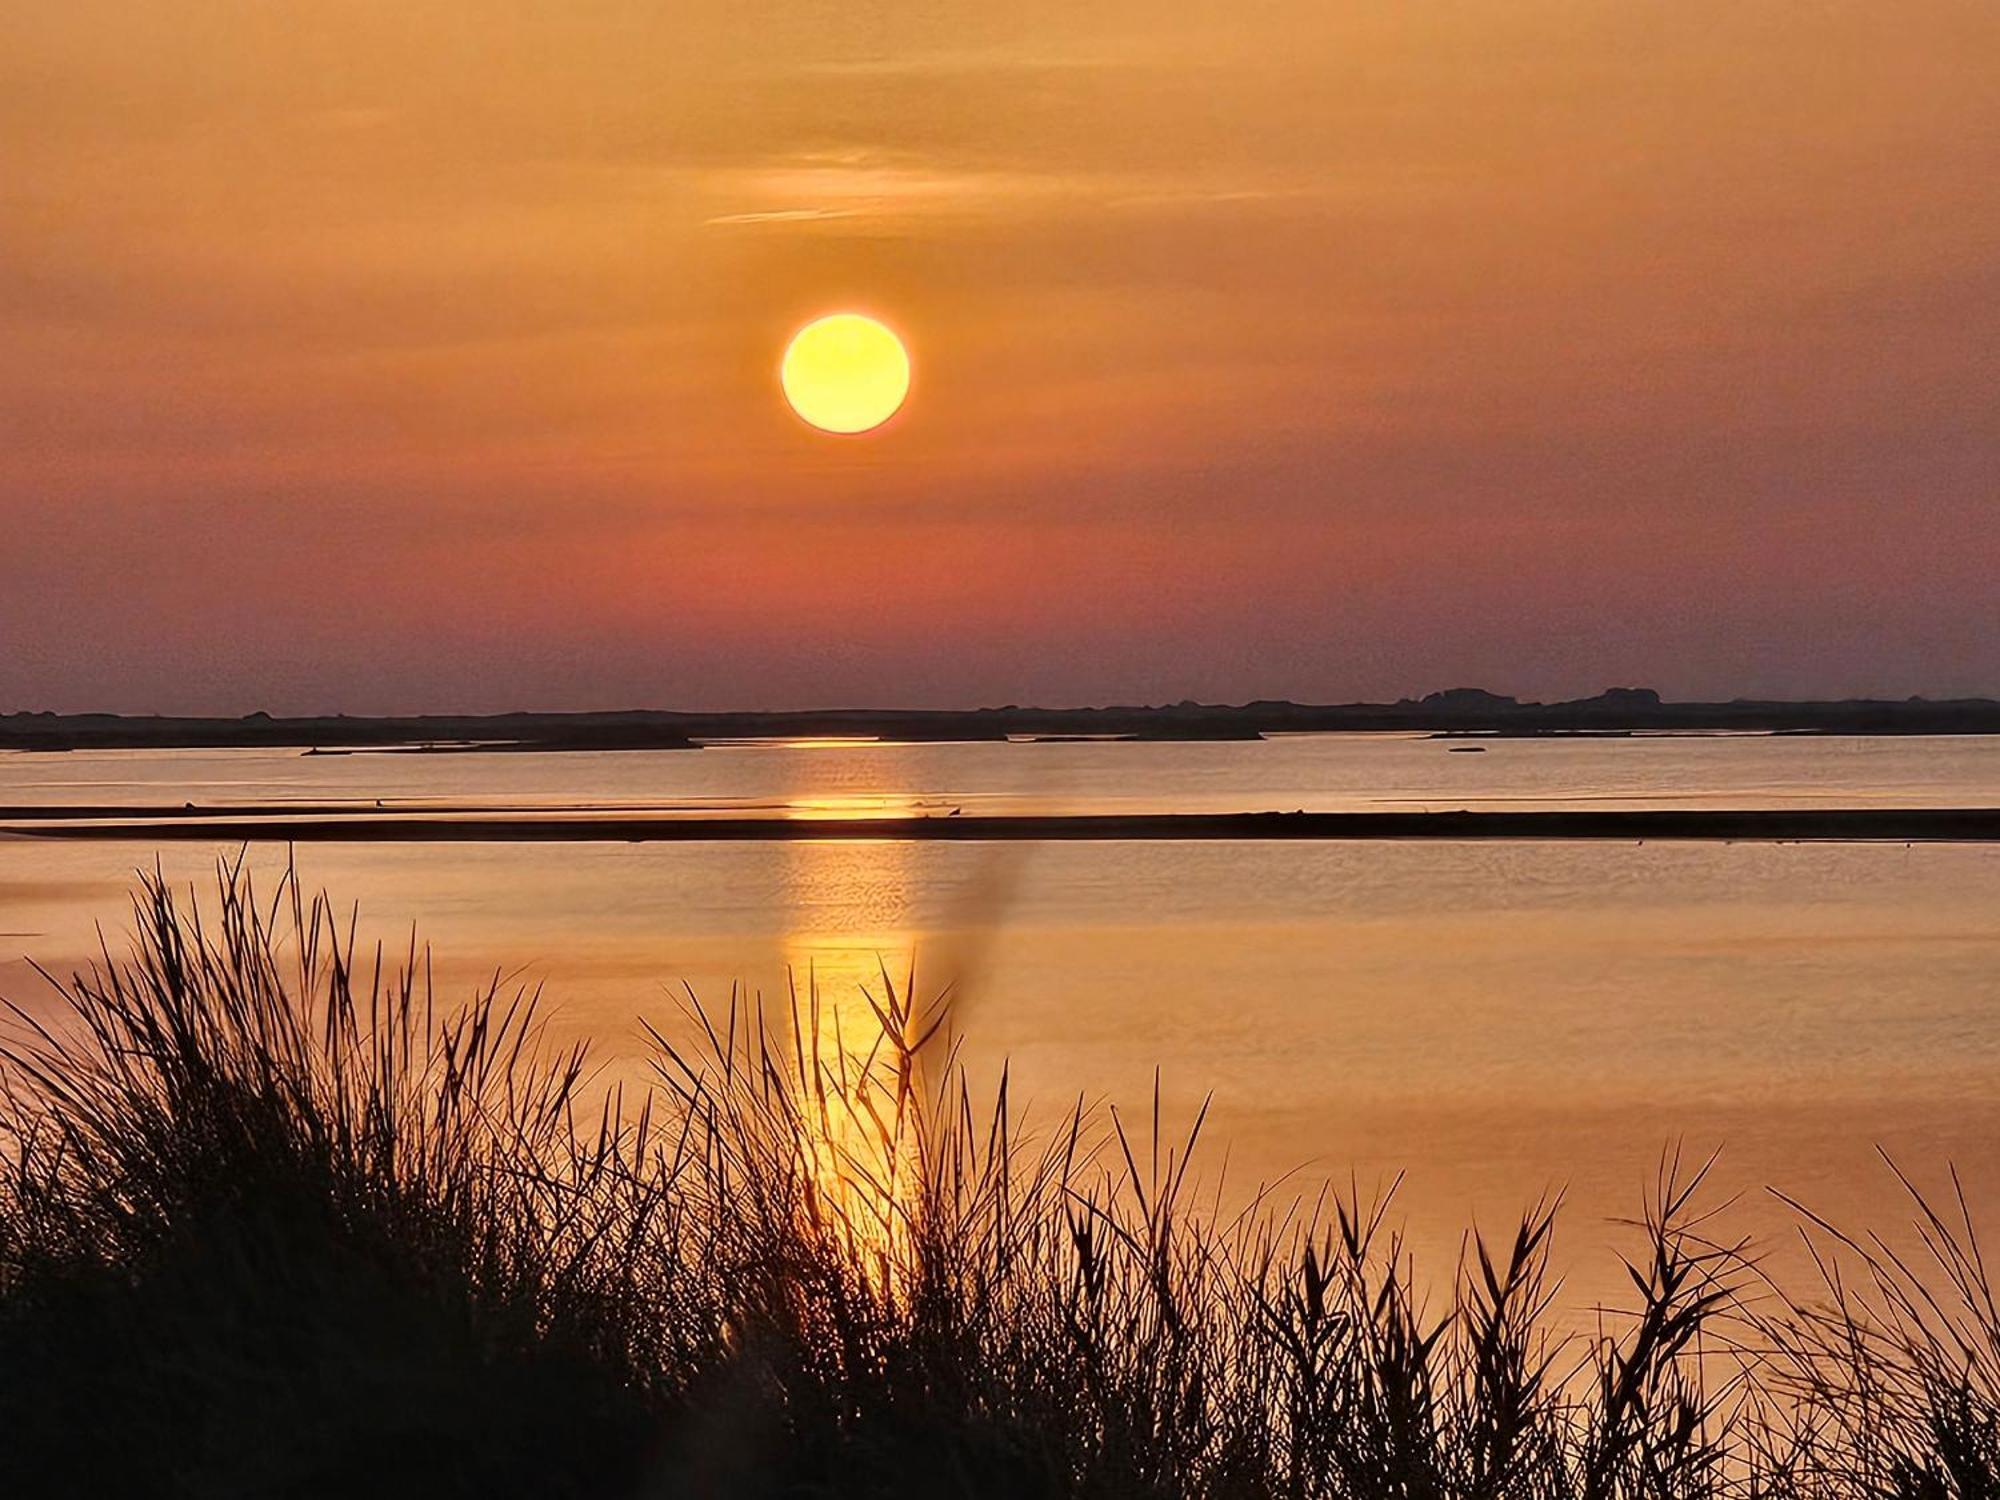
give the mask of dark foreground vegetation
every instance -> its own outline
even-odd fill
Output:
[[[213,905],[147,886],[133,952],[65,983],[71,1013],[40,1027],[18,1015],[0,1105],[0,1495],[227,1496],[929,1496],[1420,1497],[1985,1496],[2000,1494],[2000,1325],[1964,1205],[1919,1217],[1929,1257],[1921,1266],[1816,1225],[1824,1283],[1794,1300],[1771,1288],[1696,1208],[1700,1172],[1665,1169],[1631,1267],[1633,1306],[1585,1337],[1550,1332],[1549,1205],[1497,1243],[1471,1239],[1455,1280],[1426,1306],[1382,1206],[1339,1195],[1226,1217],[1196,1201],[1185,1141],[1080,1111],[1043,1133],[1022,1126],[1006,1099],[971,1100],[936,1014],[884,977],[867,1039],[844,1034],[809,991],[783,1015],[711,1014],[693,1052],[657,1039],[656,1081],[641,1097],[600,1089],[580,1052],[545,1047],[531,998],[492,992],[462,1009],[434,1009],[420,954],[398,967],[356,949],[351,926],[289,884],[264,906],[229,872]]]

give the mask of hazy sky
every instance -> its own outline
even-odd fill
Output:
[[[1281,0],[868,4],[759,0],[31,0],[0,12],[0,710],[316,711],[1393,697],[1466,682],[1541,697],[1644,682],[1675,696],[2000,693],[2000,4],[1727,0]],[[885,317],[909,340],[918,385],[893,427],[861,440],[815,435],[783,407],[774,372],[787,333],[814,314],[850,306]]]

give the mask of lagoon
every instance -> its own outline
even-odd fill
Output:
[[[361,904],[363,927],[400,946],[413,922],[434,950],[440,987],[461,994],[495,972],[544,987],[555,1035],[588,1035],[615,1074],[642,1054],[639,1016],[671,1029],[686,989],[713,1003],[813,982],[853,1027],[867,1024],[858,986],[915,969],[920,991],[953,987],[953,1026],[976,1073],[1012,1066],[1015,1089],[1051,1119],[1078,1094],[1147,1109],[1157,1068],[1166,1118],[1185,1123],[1212,1094],[1209,1167],[1234,1195],[1287,1172],[1383,1184],[1406,1172],[1401,1201],[1419,1257],[1449,1261],[1465,1223],[1500,1225],[1548,1190],[1568,1192],[1561,1252],[1577,1295],[1611,1294],[1598,1246],[1617,1239],[1665,1149],[1722,1153],[1715,1180],[1745,1232],[1782,1239],[1790,1213],[1761,1190],[1775,1184],[1834,1216],[1874,1226],[1906,1216],[1877,1146],[1933,1182],[1955,1160],[1976,1192],[1999,1190],[2000,845],[1492,842],[973,844],[832,840],[778,844],[338,844],[297,849],[301,880]],[[788,817],[1042,813],[1664,808],[1971,807],[2000,805],[2000,739],[1693,736],[1494,741],[1478,756],[1418,735],[1325,735],[1242,743],[758,744],[669,753],[312,756],[259,750],[0,755],[0,805],[341,804],[364,808],[650,810]],[[133,871],[159,861],[178,880],[197,879],[235,845],[0,840],[0,992],[34,1009],[48,1000],[28,958],[58,970],[87,958],[102,921],[115,947]],[[256,845],[247,857],[268,879],[285,865],[283,846]]]

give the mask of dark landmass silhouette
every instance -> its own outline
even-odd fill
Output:
[[[716,741],[856,737],[902,742],[1115,739],[1160,740],[1248,740],[1281,733],[1391,731],[1498,737],[1724,732],[1869,734],[2000,734],[2000,702],[1993,699],[1669,702],[1649,688],[1612,688],[1594,697],[1553,703],[1528,702],[1474,688],[1457,688],[1395,703],[1305,704],[1273,699],[1233,705],[1195,703],[1069,708],[1007,706],[972,710],[837,709],[731,712],[634,711],[361,717],[340,716],[214,718],[35,713],[0,714],[0,749],[44,751],[107,748],[293,747],[323,753],[366,750],[438,753],[696,749]]]
[[[281,815],[189,806],[181,808],[0,808],[0,837],[127,841],[410,843],[717,843],[873,840],[912,842],[1535,840],[1838,842],[2000,842],[2000,808],[1880,808],[1174,813],[964,815],[955,812],[894,817],[826,818],[654,815],[606,810],[575,817],[516,811],[501,814],[340,808]]]

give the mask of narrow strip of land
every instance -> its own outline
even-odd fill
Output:
[[[2000,808],[1949,809],[1635,810],[1116,814],[992,816],[968,815],[874,818],[548,816],[465,816],[350,814],[307,819],[184,815],[176,819],[0,823],[0,834],[22,837],[154,842],[172,840],[223,842],[736,842],[838,840],[953,841],[1287,840],[1566,840],[2000,842]]]
[[[437,818],[576,815],[626,817],[685,815],[704,811],[708,805],[698,801],[617,802],[467,803],[438,804],[355,799],[346,801],[278,802],[255,804],[41,804],[0,807],[0,828],[21,823],[131,822],[160,820],[203,821],[256,819],[270,821],[366,816],[382,819],[421,816]],[[726,811],[784,811],[784,802],[734,798],[722,805]]]
[[[475,754],[694,749],[718,742],[861,737],[901,743],[1004,742],[1012,738],[1133,738],[1145,740],[1255,740],[1269,733],[1394,731],[1503,737],[1698,732],[1874,734],[2000,734],[2000,702],[1990,699],[1670,702],[1648,688],[1614,688],[1592,698],[1541,704],[1467,687],[1389,703],[1303,704],[1278,699],[1240,704],[1133,705],[1054,709],[1029,706],[959,710],[850,709],[746,712],[638,711],[382,717],[335,716],[211,718],[32,713],[0,714],[0,750],[49,751],[194,747]]]

